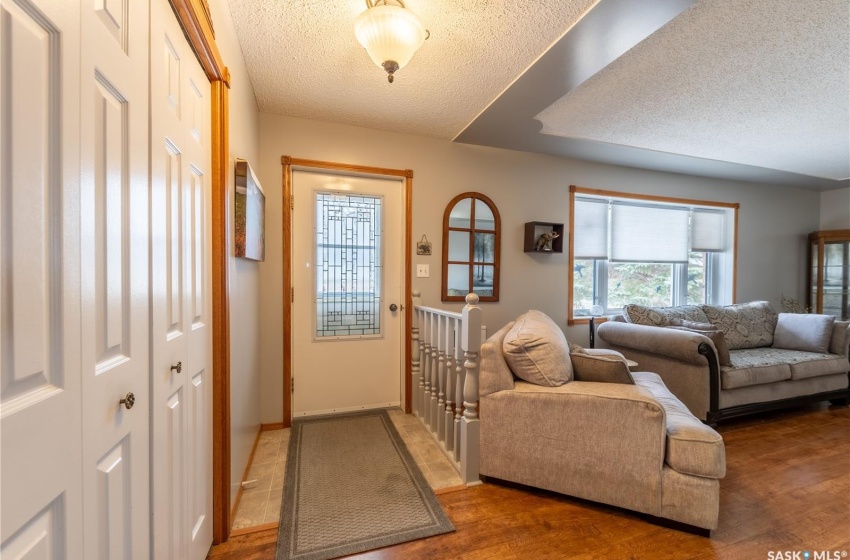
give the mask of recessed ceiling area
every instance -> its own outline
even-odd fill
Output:
[[[847,0],[781,0],[702,0],[535,117],[543,123],[542,133],[743,164],[835,180],[850,179],[850,29]]]
[[[850,187],[850,0],[574,0],[532,3],[430,0],[405,0],[406,7],[419,16],[432,35],[390,84],[354,37],[353,22],[366,8],[364,0],[324,1],[228,0],[260,111],[447,139],[467,143],[671,172],[824,190]]]

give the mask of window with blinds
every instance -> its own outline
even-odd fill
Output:
[[[738,205],[653,197],[593,190],[571,187],[572,214],[570,222],[572,275],[570,285],[571,293],[570,318],[590,315],[591,306],[602,305],[606,315],[619,314],[626,303],[633,303],[654,306],[715,303],[732,300],[734,269],[734,242],[730,242],[730,230]]]

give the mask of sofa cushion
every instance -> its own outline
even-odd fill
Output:
[[[513,320],[482,343],[480,354],[480,360],[479,379],[480,383],[479,396],[485,396],[503,390],[510,390],[514,388],[514,377],[504,357],[502,349],[504,339],[514,324]]]
[[[776,364],[759,366],[739,367],[721,367],[720,375],[721,379],[721,389],[725,390],[761,384],[768,384],[791,379],[791,373],[789,364]]]
[[[835,321],[829,347],[829,353],[831,354],[848,355],[848,344],[850,344],[850,321]]]
[[[625,321],[631,323],[652,326],[666,326],[670,324],[670,320],[675,319],[680,319],[702,323],[708,323],[709,321],[700,306],[651,307],[635,304],[628,304],[623,307]]]
[[[503,351],[505,359],[514,375],[531,383],[546,386],[559,386],[571,380],[573,376],[573,370],[570,358],[568,345],[564,333],[549,317],[540,311],[531,310],[517,318],[516,322],[506,335],[503,344]]]
[[[711,323],[717,326],[724,334],[729,350],[770,346],[772,345],[777,316],[769,302],[762,301],[724,306],[703,305],[702,308]]]
[[[585,352],[571,354],[574,377],[576,381],[634,384],[634,381],[624,360],[616,356],[610,356],[592,355]]]
[[[721,368],[721,389],[730,389],[752,385],[764,384],[791,379],[799,379],[845,372],[849,364],[846,358],[841,356],[775,348],[756,348],[729,351],[733,366]]]
[[[649,391],[664,409],[666,418],[667,442],[664,462],[679,473],[718,479],[724,477],[726,469],[725,448],[722,438],[715,430],[704,424],[693,415],[682,402],[671,393],[657,374],[648,372],[635,372],[633,376],[637,385]]]
[[[688,331],[700,334],[709,338],[714,345],[717,352],[719,364],[721,366],[731,366],[730,356],[723,332],[712,325],[712,329],[705,330],[672,325],[668,328]],[[696,323],[687,322],[691,324],[700,324]]]
[[[791,378],[795,380],[830,375],[838,373],[845,373],[850,371],[850,363],[846,356],[831,354],[808,353],[812,359],[791,364]]]
[[[773,347],[778,348],[827,354],[831,340],[835,317],[830,315],[813,314],[779,313],[774,335]]]

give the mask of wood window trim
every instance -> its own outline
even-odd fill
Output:
[[[732,303],[737,302],[737,275],[738,253],[738,218],[740,203],[721,202],[652,195],[646,195],[588,188],[571,185],[569,201],[569,230],[568,251],[569,255],[568,292],[568,326],[589,324],[589,318],[577,318],[573,317],[574,259],[574,231],[575,199],[576,195],[588,195],[655,202],[724,208],[733,210],[734,221],[733,230],[733,259],[732,282]]]
[[[283,427],[290,427],[292,419],[292,300],[291,296],[293,284],[292,273],[292,248],[288,240],[292,240],[292,207],[291,203],[293,191],[292,178],[293,167],[319,169],[365,175],[377,175],[403,178],[405,223],[404,228],[404,327],[402,357],[404,365],[404,412],[411,412],[412,397],[410,352],[412,343],[412,276],[411,272],[413,171],[409,169],[402,170],[295,158],[281,155],[283,199],[282,231],[283,247],[283,278],[282,282],[283,300]]]
[[[175,15],[210,83],[211,91],[211,171],[212,211],[211,215],[212,335],[212,455],[213,544],[221,544],[229,538],[231,525],[230,476],[231,447],[230,434],[230,358],[228,248],[230,247],[228,233],[229,200],[228,192],[229,132],[229,100],[230,74],[217,47],[207,0],[169,0]]]
[[[469,290],[472,291],[472,283],[473,267],[477,265],[484,266],[494,266],[493,296],[479,296],[479,302],[499,302],[500,270],[501,221],[498,209],[491,199],[481,193],[471,191],[462,193],[453,198],[446,207],[443,220],[442,273],[441,302],[464,302],[466,295],[460,296],[448,296],[448,265],[453,264],[469,265]],[[448,257],[449,253],[449,231],[470,232],[470,261],[450,261]],[[474,250],[474,233],[495,234],[494,251],[494,261],[490,263],[477,262],[473,260]],[[461,200],[471,198],[470,211],[470,228],[464,228],[449,226],[450,213]],[[479,229],[475,227],[475,202],[476,198],[487,204],[494,216],[495,229]]]

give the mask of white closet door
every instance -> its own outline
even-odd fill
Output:
[[[0,464],[0,557],[26,559],[83,558],[81,458],[80,260],[79,179],[80,100],[79,55],[79,2],[70,0],[0,0],[0,127],[0,326],[0,441],[2,445]]]
[[[150,536],[149,507],[149,394],[148,225],[148,52],[149,12],[147,0],[98,0],[81,4],[81,139],[81,247],[83,434],[84,548],[86,559],[149,559]],[[135,400],[131,408],[119,403],[121,399]]]
[[[204,559],[212,540],[212,457],[210,285],[209,229],[210,201],[210,86],[166,0],[153,0],[151,39],[151,125],[152,329],[152,449],[154,526],[153,531],[154,554],[157,559]]]

